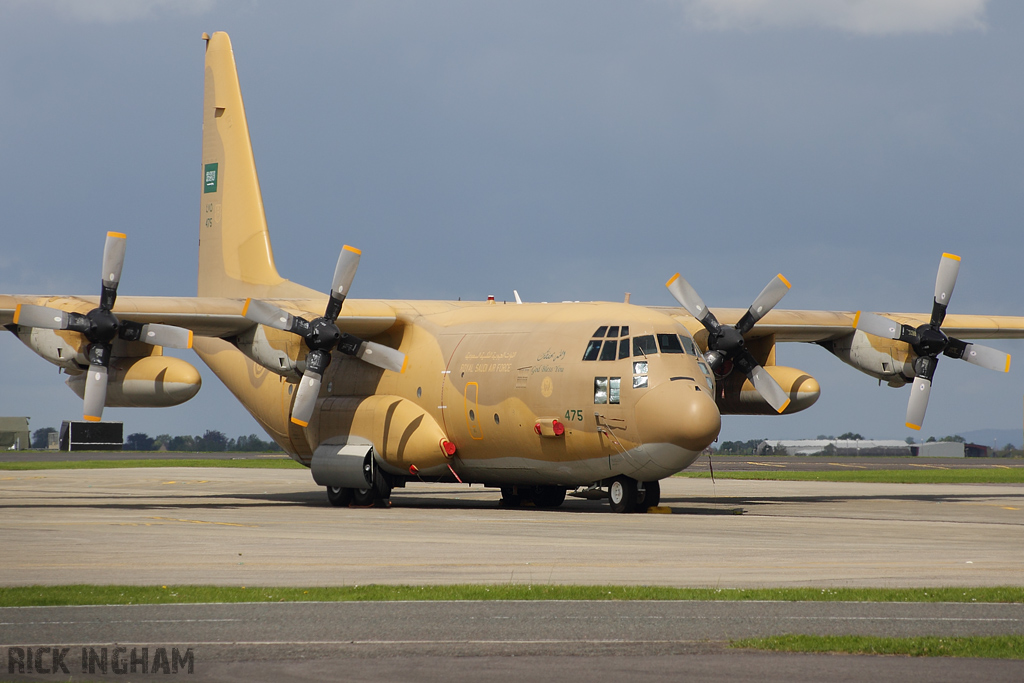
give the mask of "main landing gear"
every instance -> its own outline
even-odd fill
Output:
[[[357,489],[326,486],[328,500],[331,505],[337,507],[389,507],[392,487],[379,473],[375,478],[375,482],[373,486],[363,489]]]
[[[632,478],[621,475],[609,480],[608,491],[611,511],[617,513],[639,512],[644,514],[650,508],[658,506],[660,499],[660,483],[656,481],[641,483]]]

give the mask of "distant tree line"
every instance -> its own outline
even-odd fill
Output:
[[[259,452],[281,451],[280,447],[273,440],[264,440],[255,434],[230,438],[218,430],[208,430],[201,436],[181,435],[175,436],[163,434],[152,437],[145,433],[134,433],[127,436],[124,449],[134,451],[157,451],[162,450],[188,452]]]

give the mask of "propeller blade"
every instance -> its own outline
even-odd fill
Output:
[[[250,298],[246,300],[242,313],[244,317],[266,326],[285,331],[291,330],[295,317],[276,306],[263,301]]]
[[[126,235],[118,232],[108,232],[106,238],[104,249],[101,275],[102,291],[100,307],[108,311],[113,307],[124,261],[126,245]]]
[[[108,368],[100,365],[90,365],[87,372],[84,394],[84,420],[96,422],[101,420],[105,403],[108,375]]]
[[[863,312],[858,312],[855,317],[854,326],[855,328],[875,336],[896,340],[901,339],[902,329],[902,325],[883,316],[871,313]]]
[[[943,253],[937,275],[934,299],[935,302],[943,305],[948,306],[957,278],[961,260],[959,256],[947,253]]]
[[[332,283],[331,295],[336,298],[344,299],[349,293],[350,288],[355,276],[361,254],[361,250],[351,246],[345,245],[340,253]]]
[[[366,341],[361,344],[355,356],[360,359],[374,366],[400,373],[405,371],[407,359],[406,354],[390,347],[378,343]]]
[[[691,285],[677,273],[665,284],[670,292],[679,303],[685,309],[695,318],[703,324],[705,319],[710,314],[704,302]]]
[[[1010,355],[998,350],[992,348],[970,343],[968,343],[961,358],[963,360],[978,366],[1001,372],[1009,372],[1011,358]]]
[[[320,376],[312,372],[307,371],[300,380],[292,409],[291,422],[303,427],[307,427],[312,415],[320,389],[322,380]]]
[[[69,317],[67,313],[57,309],[29,304],[20,304],[16,307],[13,320],[15,324],[27,327],[61,330],[68,329]]]
[[[914,381],[908,405],[906,417],[906,427],[916,430],[920,430],[922,426],[928,403],[931,387],[931,381],[922,377],[917,376]]]
[[[756,365],[748,375],[748,377],[760,395],[780,414],[787,408],[791,401],[785,391],[772,376],[759,365]]]
[[[750,317],[749,327],[740,330],[744,335],[751,327],[780,302],[792,286],[782,274],[778,274],[762,291],[754,301],[747,312]]]
[[[192,348],[193,334],[191,330],[175,326],[160,324],[143,324],[140,340],[152,345],[183,349]]]

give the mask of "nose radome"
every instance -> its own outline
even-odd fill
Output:
[[[716,440],[721,428],[721,417],[715,402],[707,390],[698,390],[694,383],[680,380],[662,384],[649,390],[638,402],[635,409],[638,431],[643,444],[668,443],[693,451],[701,451]]]

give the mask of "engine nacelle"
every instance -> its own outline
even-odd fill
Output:
[[[772,415],[778,414],[774,408],[764,400],[747,378],[735,370],[730,376],[718,380],[717,403],[721,414]],[[798,369],[783,366],[767,365],[763,369],[775,379],[790,398],[790,403],[782,414],[792,414],[803,410],[814,404],[820,395],[820,386],[812,376]]]
[[[79,372],[82,366],[88,365],[88,359],[84,352],[88,343],[78,332],[59,331],[41,328],[18,327],[16,333],[20,341],[41,357],[51,363],[72,372]]]
[[[885,382],[894,387],[900,387],[912,381],[914,376],[913,361],[915,357],[909,345],[902,342],[869,335],[862,331],[857,330],[852,333],[839,339],[821,343],[823,347],[847,364],[864,373]]]
[[[302,340],[298,335],[260,325],[255,325],[237,338],[237,347],[250,359],[274,373],[296,381],[300,379],[304,370],[303,363],[296,360],[301,350]]]
[[[150,356],[139,358],[114,358],[110,364],[105,406],[110,407],[167,407],[181,404],[195,396],[201,388],[201,377],[197,369],[187,362],[178,358],[163,356]],[[80,398],[84,397],[86,374],[80,371],[65,382]]]

